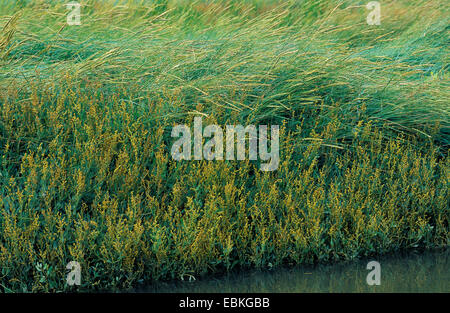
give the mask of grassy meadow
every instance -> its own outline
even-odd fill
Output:
[[[381,25],[367,25],[366,1],[199,0],[109,1],[81,0],[81,26],[67,26],[65,1],[1,0],[0,5],[0,292],[32,292],[125,290],[160,280],[188,279],[232,270],[335,262],[403,250],[445,248],[449,245],[450,116],[449,93],[450,2],[441,0],[381,0]],[[260,172],[259,161],[174,161],[171,156],[171,129],[178,124],[192,125],[195,116],[202,116],[203,124],[280,125],[280,165],[275,172]],[[81,286],[66,285],[67,265],[72,260],[81,264]]]

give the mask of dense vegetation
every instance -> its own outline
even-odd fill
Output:
[[[66,285],[66,264],[75,259],[82,266],[82,285],[76,290],[123,289],[161,279],[177,279],[239,268],[266,268],[286,264],[332,262],[405,249],[447,247],[449,240],[449,72],[449,2],[436,0],[382,0],[382,25],[367,26],[365,1],[249,1],[82,1],[82,26],[67,26],[65,4],[60,1],[0,1],[0,291],[57,291],[74,289]],[[260,172],[257,161],[173,161],[170,154],[172,126],[181,123],[192,125],[193,117],[202,115],[204,124],[280,124],[280,167],[274,172]]]

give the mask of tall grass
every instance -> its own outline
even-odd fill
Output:
[[[48,291],[65,290],[65,264],[74,259],[82,264],[83,289],[127,288],[139,282],[196,275],[240,267],[260,267],[308,262],[327,262],[410,248],[428,248],[448,245],[449,122],[448,89],[448,4],[437,1],[383,1],[381,26],[367,26],[365,3],[358,1],[173,1],[82,1],[82,26],[66,26],[66,7],[61,1],[4,1],[0,6],[0,216],[0,287],[4,290]],[[231,124],[281,124],[281,165],[275,173],[259,173],[256,162],[174,162],[170,156],[170,128],[177,123],[190,124],[196,114],[204,117],[204,123]]]

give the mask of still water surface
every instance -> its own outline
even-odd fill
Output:
[[[185,292],[189,293],[208,292],[235,292],[239,293],[256,292],[293,293],[316,292],[442,292],[449,293],[450,289],[449,249],[442,251],[416,253],[412,252],[382,257],[356,261],[350,263],[329,265],[320,265],[312,267],[305,266],[286,269],[282,268],[268,271],[246,271],[230,273],[220,277],[204,279],[198,279],[194,282],[182,281],[167,283],[161,282],[135,291],[140,292]],[[365,280],[370,270],[366,269],[367,263],[372,260],[381,263],[381,284],[377,286],[369,286]]]

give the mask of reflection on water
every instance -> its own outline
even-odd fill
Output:
[[[186,292],[190,293],[205,292],[235,292],[239,293],[254,292],[294,293],[315,292],[450,292],[450,275],[448,259],[448,250],[420,253],[412,253],[368,259],[345,264],[323,265],[312,267],[299,267],[288,269],[278,269],[270,271],[248,271],[228,274],[219,278],[200,279],[194,282],[186,282],[158,283],[136,291],[141,292]],[[373,260],[378,261],[381,266],[381,286],[369,286],[366,282],[366,278],[370,270],[366,270],[367,263]]]

